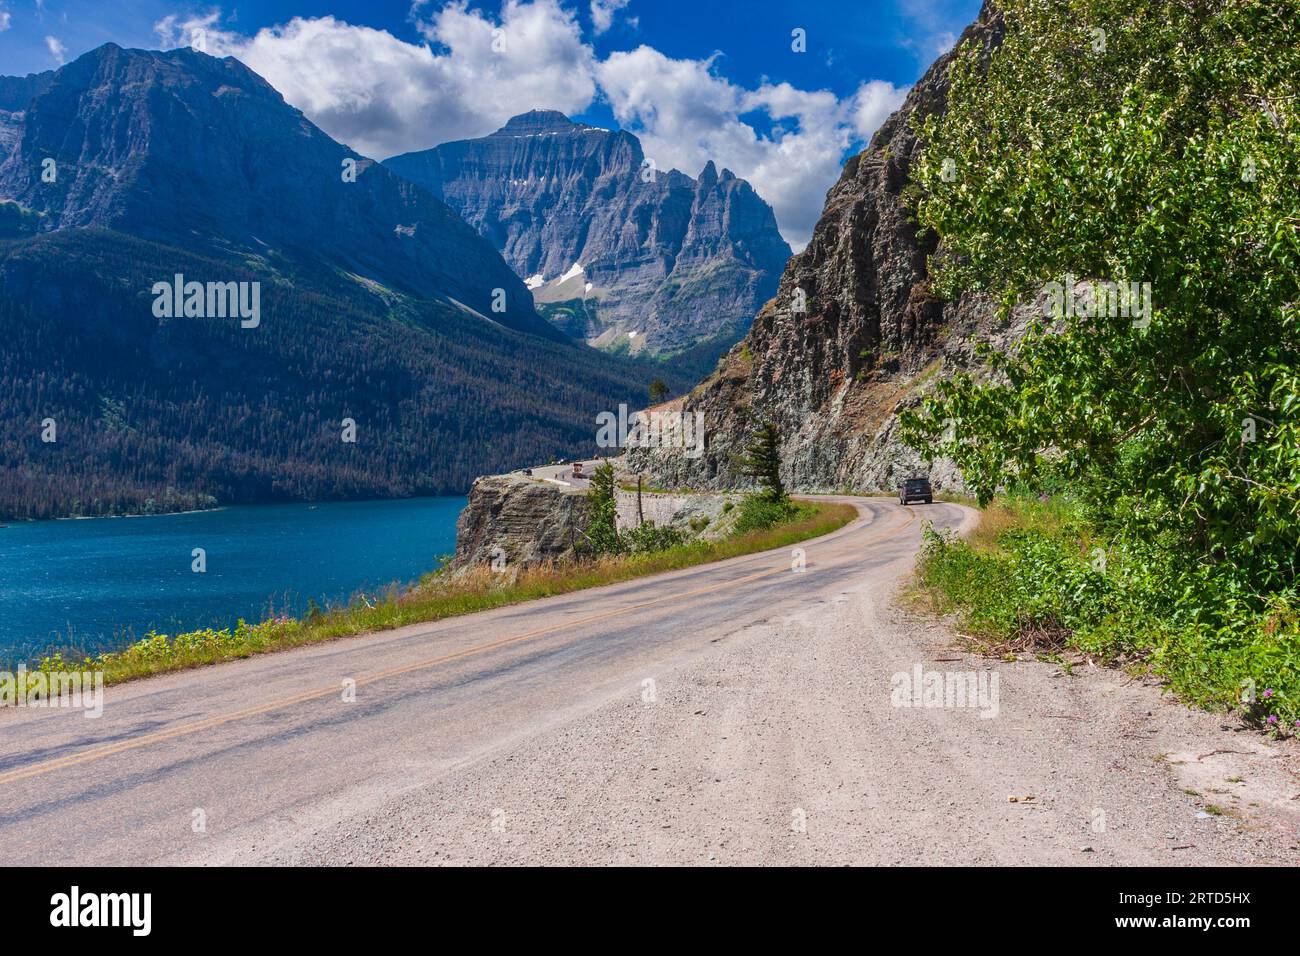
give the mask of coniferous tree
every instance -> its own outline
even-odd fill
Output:
[[[616,488],[614,468],[606,460],[593,473],[588,497],[590,518],[586,532],[586,536],[595,554],[616,554],[624,551],[624,544],[617,528]]]
[[[760,494],[764,499],[776,503],[784,503],[789,499],[780,475],[780,431],[771,420],[764,420],[756,430],[741,461],[743,475],[758,479],[763,489]]]

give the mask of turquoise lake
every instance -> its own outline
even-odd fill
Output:
[[[0,664],[36,657],[53,646],[94,650],[116,649],[152,629],[165,633],[260,620],[274,613],[301,614],[312,599],[322,606],[345,602],[360,589],[370,593],[392,582],[409,583],[436,566],[440,557],[454,552],[456,519],[467,501],[463,496],[382,501],[251,506],[177,515],[11,523],[0,531]],[[199,547],[206,552],[206,572],[194,573],[192,552]]]

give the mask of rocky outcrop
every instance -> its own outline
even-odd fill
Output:
[[[748,326],[755,312],[773,293],[791,250],[779,234],[772,210],[745,181],[709,162],[696,180],[678,171],[649,168],[639,140],[627,131],[615,132],[573,122],[559,112],[539,110],[515,117],[493,135],[390,158],[384,165],[445,201],[497,247],[518,275],[528,280],[541,311],[569,334],[601,347],[671,353],[712,338],[733,342]]]
[[[788,484],[798,490],[893,489],[903,477],[924,470],[919,455],[899,442],[897,417],[940,375],[974,364],[974,339],[991,339],[1006,347],[1021,333],[1018,320],[999,328],[990,302],[972,294],[948,303],[930,291],[928,260],[938,247],[934,236],[920,232],[904,194],[911,165],[920,150],[916,130],[925,117],[945,109],[952,52],[941,57],[912,89],[903,106],[882,125],[865,151],[847,162],[806,249],[788,263],[775,298],[762,309],[746,339],[723,358],[714,374],[687,398],[686,410],[703,412],[707,451],[693,460],[671,449],[634,451],[629,455],[631,467],[645,471],[659,484],[704,487],[744,486],[737,462],[755,421],[766,417],[778,424],[783,436],[783,459]],[[1001,16],[987,4],[959,42],[992,51],[1004,35]],[[960,484],[952,463],[939,463],[929,473],[938,489]]]
[[[697,534],[705,540],[713,540],[726,535],[732,522],[725,516],[739,513],[726,506],[739,504],[740,495],[685,493],[643,492],[639,501],[635,491],[623,489],[617,493],[617,526],[622,530],[636,528],[641,520],[662,527],[673,527],[688,534]]]
[[[472,486],[467,505],[458,518],[456,552],[453,567],[458,570],[485,564],[501,569],[572,557],[580,545],[589,514],[586,491],[517,474],[479,477]]]
[[[518,472],[478,478],[472,487],[467,504],[458,519],[456,552],[452,566],[454,574],[484,565],[502,572],[550,561],[570,560],[583,552],[587,525],[590,517],[586,487],[528,476]],[[616,523],[621,530],[633,529],[642,520],[710,540],[725,535],[738,509],[726,507],[739,499],[732,495],[643,492],[639,504],[636,492],[621,488],[616,492]]]

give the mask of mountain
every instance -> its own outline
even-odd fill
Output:
[[[927,117],[945,109],[952,52],[941,57],[915,85],[902,106],[879,128],[865,151],[849,160],[831,191],[809,245],[787,265],[776,296],[759,312],[748,335],[720,361],[714,373],[685,399],[684,410],[703,414],[707,450],[697,459],[687,459],[672,450],[634,451],[630,463],[662,484],[695,487],[729,487],[746,484],[738,466],[754,422],[766,418],[777,424],[783,437],[782,457],[787,484],[799,490],[894,489],[903,477],[925,470],[917,453],[900,443],[897,434],[897,413],[919,402],[922,391],[946,370],[974,367],[977,340],[1006,348],[1023,332],[1024,311],[1004,327],[997,324],[993,305],[973,293],[947,303],[929,290],[928,257],[938,249],[935,236],[919,232],[907,196],[910,166],[919,149],[915,128]],[[971,42],[990,52],[1005,34],[1001,16],[987,3],[957,45]],[[937,488],[957,486],[961,480],[950,463],[939,463],[931,474]]]
[[[772,210],[745,181],[709,162],[696,180],[676,170],[649,169],[638,137],[577,123],[556,111],[537,110],[515,117],[493,135],[393,157],[384,165],[445,201],[494,244],[518,275],[527,279],[541,312],[568,334],[607,349],[673,354],[703,342],[714,342],[712,359],[743,334],[756,310],[772,295],[791,250],[779,234]]]
[[[26,109],[31,100],[47,86],[54,76],[53,70],[37,74],[30,74],[24,77],[0,77],[0,163],[11,152],[18,139]]]
[[[610,357],[568,340],[535,314],[528,290],[487,242],[435,197],[331,140],[246,66],[189,50],[158,53],[107,45],[37,81],[0,81],[21,119],[13,149],[0,166],[0,518],[172,509],[199,504],[464,492],[478,475],[592,449],[597,412],[643,401],[648,383],[665,369]],[[256,322],[214,310],[212,288],[226,285],[260,304]],[[189,315],[156,289],[178,275],[210,286]],[[46,159],[55,161],[53,182],[42,177]],[[355,182],[343,176],[348,160],[356,160]],[[355,422],[355,441],[347,440],[345,418]]]
[[[43,229],[96,226],[150,238],[250,250],[281,249],[293,255],[327,258],[341,268],[418,296],[452,298],[513,328],[542,335],[553,334],[535,315],[530,295],[497,254],[440,201],[327,137],[264,80],[233,58],[218,59],[186,48],[165,53],[123,49],[108,43],[59,70],[28,106],[19,143],[0,169],[0,195],[46,217]],[[56,182],[44,181],[42,163],[51,158],[58,164]],[[505,313],[492,312],[493,289],[505,289]],[[356,162],[356,181],[344,180],[344,160]]]

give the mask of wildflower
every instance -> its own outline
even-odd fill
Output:
[[[1272,697],[1274,692],[1272,688],[1266,688],[1263,695],[1266,698]]]
[[[1270,715],[1267,719],[1267,723],[1271,725],[1275,725],[1278,721],[1277,715]]]

